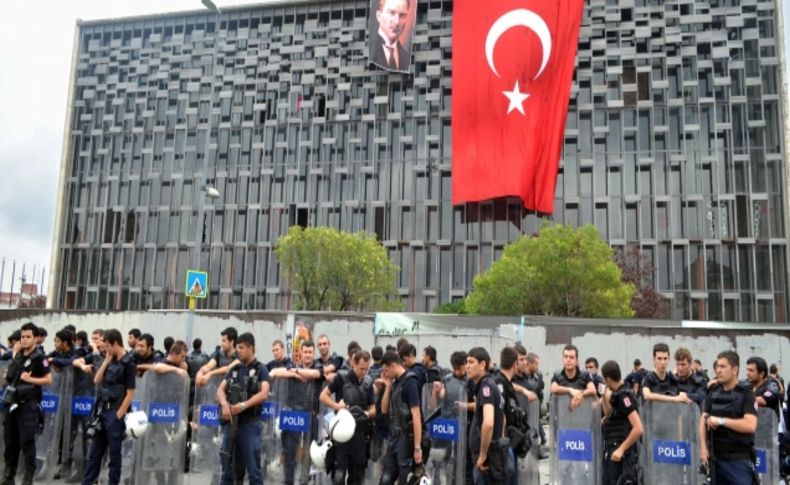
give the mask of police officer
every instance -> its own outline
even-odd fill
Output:
[[[361,485],[364,479],[366,464],[367,439],[372,433],[372,420],[375,416],[373,381],[368,374],[371,358],[367,351],[358,350],[350,360],[352,369],[339,371],[331,383],[321,392],[320,401],[326,406],[337,411],[344,409],[348,409],[356,420],[355,432],[351,440],[345,443],[339,443],[335,445],[335,468],[333,474],[333,484],[338,485]],[[330,397],[333,393],[335,398]]]
[[[731,350],[718,354],[716,365],[717,382],[710,387],[704,406],[699,428],[700,444],[700,457],[704,466],[713,466],[714,484],[736,484],[741,485],[755,483],[753,472],[754,460],[754,436],[757,426],[757,407],[754,394],[749,384],[742,384],[738,382],[739,362],[739,355]]]
[[[384,390],[381,407],[383,414],[388,416],[389,426],[389,433],[387,450],[383,460],[383,472],[380,485],[406,484],[409,474],[414,466],[423,464],[422,434],[421,389],[416,375],[404,367],[398,354],[393,351],[386,351],[382,357]]]
[[[563,361],[563,369],[554,373],[551,383],[551,394],[567,394],[571,396],[571,407],[574,409],[581,405],[582,401],[585,397],[597,395],[591,376],[587,371],[580,370],[578,366],[578,349],[573,345],[569,344],[564,347],[562,355]]]
[[[234,469],[233,464],[234,460],[242,460],[251,485],[259,485],[263,483],[261,468],[262,426],[260,418],[262,407],[269,394],[269,373],[264,364],[258,361],[255,356],[255,341],[252,333],[243,333],[237,337],[238,363],[229,369],[217,392],[217,398],[221,408],[223,424],[223,439],[220,455],[222,468],[221,485],[233,484]]]
[[[422,361],[426,374],[426,379],[427,383],[440,382],[444,373],[442,368],[438,365],[437,358],[437,352],[435,348],[429,345],[423,349]]]
[[[39,405],[42,395],[41,387],[51,384],[52,378],[44,353],[38,349],[35,337],[37,328],[31,321],[21,326],[20,341],[15,345],[13,359],[6,373],[6,382],[9,386],[4,395],[5,404],[8,414],[4,421],[5,463],[2,485],[13,485],[21,451],[24,461],[23,485],[32,484],[36,467],[36,455],[35,438],[39,413]],[[16,391],[9,391],[13,387]]]
[[[762,357],[752,357],[747,360],[747,366],[746,373],[748,382],[751,384],[756,401],[759,407],[766,407],[771,409],[777,414],[777,420],[779,420],[781,390],[777,381],[769,376],[767,363]]]
[[[688,403],[692,402],[687,395],[679,390],[677,381],[675,377],[668,369],[670,350],[667,344],[663,343],[656,343],[653,348],[654,370],[647,373],[644,378],[642,385],[643,396],[645,400],[652,400],[664,402],[675,402]]]
[[[196,385],[199,387],[205,386],[212,377],[217,376],[225,376],[231,363],[237,359],[236,348],[236,341],[238,337],[237,330],[233,327],[226,327],[220,334],[221,337],[219,346],[210,359],[198,372],[196,378]]]
[[[417,360],[416,348],[413,344],[407,343],[398,347],[398,352],[401,362],[405,369],[414,374],[418,379],[420,389],[428,382],[426,369],[422,363]]]
[[[291,359],[285,355],[285,348],[284,343],[280,340],[275,340],[272,344],[272,350],[273,360],[272,360],[266,364],[267,369],[270,373],[273,369],[282,368],[286,368],[291,365]]]
[[[676,350],[675,355],[676,369],[674,373],[679,391],[687,396],[701,408],[706,397],[708,381],[703,374],[694,370],[692,358],[690,351],[685,348],[681,347]]]
[[[121,333],[114,328],[104,332],[104,346],[106,355],[94,378],[94,383],[99,386],[95,411],[98,415],[98,427],[94,427],[95,434],[90,446],[83,485],[93,485],[98,478],[103,457],[109,446],[109,485],[118,485],[121,475],[121,446],[125,430],[124,417],[129,409],[134,396],[136,381],[136,365],[132,354],[126,352]]]
[[[164,360],[154,349],[154,338],[151,334],[145,333],[136,342],[137,349],[134,356],[138,377],[142,377],[144,373],[153,368],[158,363]]]
[[[73,340],[74,334],[67,327],[55,333],[55,350],[46,357],[51,369],[58,373],[71,369],[77,355]],[[67,450],[65,460],[61,464],[61,468],[52,478],[59,479],[65,476],[73,463],[73,447],[78,431],[86,422],[85,418],[78,416],[70,415],[70,430],[68,435]],[[73,375],[73,395],[85,395],[88,387],[89,377],[81,373]],[[60,447],[64,447],[65,433],[65,428],[60,430]]]
[[[466,370],[468,378],[474,383],[475,401],[474,417],[470,431],[470,447],[474,464],[473,473],[475,485],[493,485],[497,484],[490,475],[492,471],[490,469],[489,454],[495,451],[495,441],[503,435],[505,422],[504,407],[504,400],[496,383],[488,372],[490,367],[490,354],[481,347],[474,347],[468,352]],[[508,453],[512,454],[512,450],[508,449]],[[508,478],[498,483],[506,482]]]
[[[605,416],[603,426],[604,442],[603,485],[635,485],[639,483],[637,473],[639,457],[637,443],[644,431],[638,411],[637,401],[633,392],[628,385],[623,382],[620,368],[616,361],[607,361],[601,368],[601,373],[603,377],[606,389],[600,401]]]
[[[315,343],[311,340],[304,340],[300,345],[300,352],[301,362],[293,363],[287,368],[274,369],[270,375],[274,378],[282,378],[291,379],[288,386],[287,405],[290,409],[309,412],[312,417],[310,425],[310,434],[307,440],[308,446],[312,439],[316,438],[318,428],[316,419],[318,412],[318,400],[315,399],[324,382],[324,373],[320,358],[315,360]],[[300,442],[303,437],[303,433],[289,430],[282,430],[282,441],[284,460],[285,485],[293,485],[300,460],[297,456]],[[309,466],[305,462],[301,462],[301,466]]]

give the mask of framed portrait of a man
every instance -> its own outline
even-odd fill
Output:
[[[369,34],[369,60],[372,64],[390,71],[407,73],[411,71],[412,50],[417,0],[371,0],[370,10],[371,14]]]

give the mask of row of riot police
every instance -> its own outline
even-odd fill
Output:
[[[142,374],[116,330],[107,330],[96,351],[68,361],[67,335],[56,339],[56,353],[46,357],[35,346],[35,325],[22,328],[22,341],[8,364],[3,397],[4,455],[3,483],[13,483],[19,474],[25,483],[63,478],[84,483],[166,484],[263,483],[303,484],[420,483],[449,484],[539,484],[540,434],[538,388],[524,379],[530,355],[519,345],[502,349],[496,370],[487,351],[479,347],[451,356],[452,370],[425,369],[413,360],[413,346],[370,353],[350,347],[347,360],[316,353],[316,344],[303,339],[292,361],[281,355],[265,366],[256,359],[254,337],[225,329],[220,351],[200,368],[190,393],[186,344],[175,341],[165,359],[152,362]],[[615,361],[604,363],[599,379],[578,367],[578,350],[569,344],[563,351],[563,368],[552,378],[551,427],[551,483],[703,483],[697,464],[705,463],[715,483],[743,483],[754,474],[770,485],[779,475],[776,441],[778,422],[769,386],[764,385],[764,362],[751,358],[746,365],[751,387],[738,382],[738,354],[723,352],[717,362],[717,378],[710,386],[666,369],[669,349],[659,343],[654,350],[654,370],[644,378],[638,391],[626,384]],[[695,385],[682,388],[682,379]],[[187,462],[190,474],[181,473]],[[704,399],[688,399],[701,393]]]

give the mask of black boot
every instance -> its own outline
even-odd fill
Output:
[[[0,485],[15,485],[15,480],[16,470],[12,470],[10,467],[6,466],[1,480],[0,481]]]
[[[35,467],[26,467],[24,471],[24,473],[22,481],[22,485],[33,485],[33,482],[36,470]]]

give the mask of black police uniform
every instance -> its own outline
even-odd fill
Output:
[[[753,479],[754,445],[754,433],[740,433],[724,426],[719,426],[716,430],[708,430],[708,444],[717,484],[751,484]],[[711,416],[735,419],[743,418],[747,414],[757,415],[757,407],[751,385],[744,383],[739,383],[733,389],[728,391],[720,384],[713,385],[709,390],[704,406],[704,412]]]
[[[139,353],[135,353],[133,357],[136,366],[142,365],[146,365],[155,364],[163,361],[159,354],[153,351],[146,357],[142,357]],[[142,377],[146,371],[142,369],[138,371],[138,377]]]
[[[7,415],[4,421],[4,438],[5,448],[4,452],[5,466],[2,484],[13,484],[19,462],[20,451],[23,456],[24,466],[23,484],[32,484],[36,466],[36,456],[35,439],[40,411],[39,405],[42,397],[41,387],[21,381],[21,373],[30,372],[32,377],[37,378],[44,377],[51,372],[44,354],[41,350],[36,349],[26,355],[20,351],[13,359],[7,371],[6,378],[6,383],[16,388],[13,404],[4,404]]]
[[[94,430],[95,434],[90,446],[83,485],[93,485],[99,477],[102,459],[106,450],[109,446],[109,485],[117,485],[121,477],[121,445],[124,437],[125,427],[123,419],[117,419],[117,412],[125,398],[127,390],[135,389],[136,383],[136,363],[131,353],[126,353],[121,359],[110,362],[105,370],[104,378],[98,390],[94,416],[98,416],[99,428]]]
[[[372,379],[367,375],[360,381],[352,370],[344,370],[337,374],[329,386],[329,391],[334,394],[337,402],[342,400],[355,419],[357,425],[352,439],[348,442],[335,444],[335,469],[333,475],[333,484],[338,485],[348,483],[348,485],[362,485],[367,462],[365,458],[367,450],[368,438],[372,433],[372,423],[364,414],[374,402]],[[346,475],[348,475],[348,480],[346,483]]]
[[[626,439],[632,430],[632,426],[629,419],[631,413],[638,412],[638,404],[633,392],[627,384],[623,384],[610,397],[611,413],[605,418],[603,428],[604,445],[603,468],[603,485],[618,485],[637,484],[638,462],[639,458],[637,444],[632,445],[624,454],[621,461],[616,462],[611,459],[612,454]]]
[[[675,375],[676,383],[679,392],[683,392],[701,408],[704,402],[707,392],[707,385],[708,381],[701,373],[693,371],[689,376],[685,378]]]
[[[413,373],[417,377],[420,390],[428,382],[428,378],[426,368],[420,363],[418,362],[408,369],[408,371]]]
[[[74,446],[77,434],[81,430],[86,431],[87,418],[79,416],[73,415],[70,418],[70,426],[69,439],[66,460],[61,464],[62,468],[55,474],[54,478],[57,479],[64,477],[71,468],[73,461]],[[72,364],[77,358],[82,356],[84,348],[73,348],[63,352],[50,352],[51,360],[50,366],[60,373],[72,368]],[[74,374],[73,379],[73,388],[72,392],[73,396],[81,396],[90,395],[89,390],[90,376],[80,372]],[[65,427],[61,432],[59,448],[63,449],[64,432]],[[82,443],[83,445],[82,456],[86,455],[87,447],[87,443],[83,438]]]
[[[580,370],[577,366],[574,378],[569,378],[565,370],[565,369],[555,372],[552,378],[552,383],[556,382],[559,386],[566,387],[582,391],[586,390],[588,383],[594,382],[589,372],[585,370]]]
[[[443,373],[442,368],[438,364],[434,363],[431,367],[425,368],[426,376],[426,382],[429,383],[437,382],[441,382]]]
[[[282,368],[287,368],[292,365],[291,359],[287,357],[282,358],[284,359],[278,360],[272,360],[266,364],[266,369],[270,372],[275,369]]]
[[[776,380],[769,378],[758,387],[754,392],[755,398],[762,397],[766,403],[765,407],[772,409],[777,415],[777,420],[779,420],[779,415],[781,404],[780,400],[781,392],[778,384]]]
[[[668,370],[663,380],[653,371],[651,371],[646,374],[642,383],[642,388],[646,388],[650,389],[651,393],[668,396],[677,396],[679,393],[678,382],[674,375]]]
[[[494,425],[490,447],[498,439],[503,436],[503,429],[505,417],[504,412],[504,399],[497,384],[492,376],[486,375],[476,384],[474,389],[475,399],[475,410],[469,437],[469,445],[472,457],[474,479],[474,483],[484,483],[487,485],[497,485],[484,474],[480,476],[480,470],[476,468],[476,463],[480,454],[481,448],[481,437],[483,421],[483,407],[488,404],[493,405],[495,411],[494,416]]]
[[[536,373],[526,375],[526,388],[531,391],[536,393],[538,397],[539,403],[542,406],[544,399],[544,393],[545,385],[541,372],[534,372]],[[542,445],[546,443],[545,431],[543,426],[539,426],[539,431]]]
[[[288,394],[287,401],[289,409],[298,411],[309,412],[311,417],[310,422],[310,432],[308,437],[296,431],[282,430],[281,437],[285,464],[285,485],[293,485],[299,458],[297,454],[300,442],[304,437],[308,443],[317,437],[318,431],[318,422],[317,418],[319,406],[318,394],[324,383],[324,371],[320,359],[316,359],[309,370],[318,370],[320,378],[301,381],[292,378],[288,383]],[[305,456],[302,467],[309,467],[309,456]],[[304,367],[291,364],[290,369],[304,369]]]
[[[218,348],[211,357],[211,358],[216,364],[217,369],[229,366],[234,360],[238,359],[238,354],[234,352],[229,356],[227,355]]]
[[[421,389],[418,378],[413,372],[407,371],[392,383],[388,413],[389,429],[389,434],[387,450],[383,460],[383,472],[380,485],[391,485],[397,482],[402,485],[406,484],[411,468],[414,452],[414,439],[411,410],[414,407],[421,408]],[[424,462],[426,457],[422,457]]]
[[[220,455],[222,466],[222,483],[232,483],[234,474],[238,478],[238,470],[234,467],[234,463],[239,466],[243,463],[251,485],[259,485],[263,483],[261,467],[262,429],[261,418],[262,405],[248,407],[236,416],[235,429],[233,423],[223,423],[223,440]],[[240,363],[226,373],[225,379],[227,383],[225,388],[226,398],[230,405],[238,404],[249,399],[260,391],[263,383],[268,383],[270,378],[266,366],[254,359],[250,364]]]

